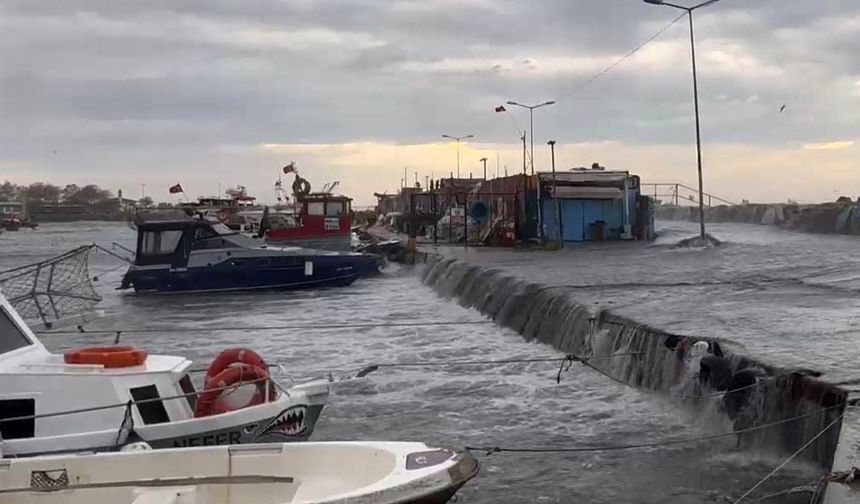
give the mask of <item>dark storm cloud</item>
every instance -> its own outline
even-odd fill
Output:
[[[332,143],[373,140],[408,143],[431,141],[450,129],[474,133],[487,141],[516,141],[510,118],[492,113],[492,107],[508,99],[537,101],[566,95],[592,74],[664,26],[677,12],[631,0],[549,0],[530,2],[506,0],[386,1],[166,0],[119,2],[112,0],[65,0],[61,2],[7,0],[0,3],[0,114],[0,148],[8,160],[39,160],[45,145],[73,146],[89,161],[94,149],[135,158],[150,149],[173,151],[259,143]],[[854,118],[860,110],[859,36],[860,6],[856,1],[725,0],[696,15],[704,127],[710,141],[773,144],[860,137]],[[637,55],[585,89],[540,112],[539,132],[550,132],[561,141],[689,142],[692,113],[686,23],[678,22],[645,53]],[[776,115],[779,106],[789,104],[789,114]]]

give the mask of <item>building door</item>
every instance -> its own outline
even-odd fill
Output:
[[[562,229],[564,241],[574,241],[572,242],[584,241],[585,237],[583,201],[577,200],[566,200],[562,199]]]

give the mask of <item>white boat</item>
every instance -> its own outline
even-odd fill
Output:
[[[303,441],[309,437],[328,397],[330,381],[320,380],[285,388],[268,375],[268,366],[252,351],[236,349],[224,353],[211,365],[203,391],[197,392],[190,376],[191,361],[179,356],[153,355],[131,347],[107,347],[78,350],[59,355],[48,351],[6,299],[0,293],[0,448],[7,458],[65,452],[114,450],[128,443],[143,441],[156,448],[270,442]]]
[[[479,464],[471,455],[412,442],[310,442],[304,443],[232,446],[157,450],[139,450],[87,455],[72,455],[0,460],[0,500],[5,504],[175,504],[283,504],[289,503],[388,504],[431,504],[447,502],[462,485],[477,474]]]

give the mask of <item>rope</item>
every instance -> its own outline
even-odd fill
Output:
[[[580,91],[601,77],[606,74],[626,60],[634,55],[642,49],[648,44],[653,41],[664,33],[682,18],[688,15],[684,12],[674,19],[668,24],[660,30],[636,47],[608,66],[599,72],[595,74],[574,89],[556,98],[557,102],[572,95]]]
[[[752,427],[721,433],[692,437],[671,438],[657,441],[620,445],[589,446],[577,447],[502,447],[498,446],[484,447],[467,446],[466,450],[484,452],[488,455],[501,452],[524,453],[568,453],[614,451],[667,446],[681,444],[693,443],[737,435],[766,429],[814,416],[829,410],[844,406],[842,403],[833,406],[822,408],[810,413]],[[833,422],[808,443],[803,448],[819,437],[831,426],[842,417],[841,413]]]
[[[802,452],[840,420],[844,416],[840,414],[823,429],[776,467],[769,473],[734,502],[734,504],[738,504],[741,502],[755,490]]]
[[[125,407],[135,404],[139,405],[154,402],[181,399],[201,394],[205,391],[198,391],[171,396],[138,400],[130,400],[126,402],[56,412],[4,418],[0,418],[0,424],[17,421],[31,420],[43,418],[63,416]],[[265,377],[223,387],[207,389],[209,391],[220,391],[238,388],[238,387],[269,380],[282,391],[284,390],[277,382],[269,377]]]
[[[76,330],[56,331],[42,331],[37,334],[56,335],[84,333],[98,335],[98,334],[113,335],[118,332],[139,334],[160,333],[180,333],[238,331],[267,330],[309,330],[332,329],[370,328],[387,327],[415,327],[494,324],[489,320],[479,321],[453,321],[431,322],[406,322],[351,324],[326,324],[322,325],[316,324],[312,325],[308,324],[272,326],[231,326],[184,328],[167,327],[163,328],[138,328],[103,330],[95,330],[89,331],[80,326]]]

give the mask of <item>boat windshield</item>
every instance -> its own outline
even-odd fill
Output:
[[[0,306],[0,354],[28,346],[33,344],[27,337],[14,321],[4,307]]]
[[[219,235],[232,235],[237,233],[236,231],[231,229],[223,223],[213,223],[210,228]]]

